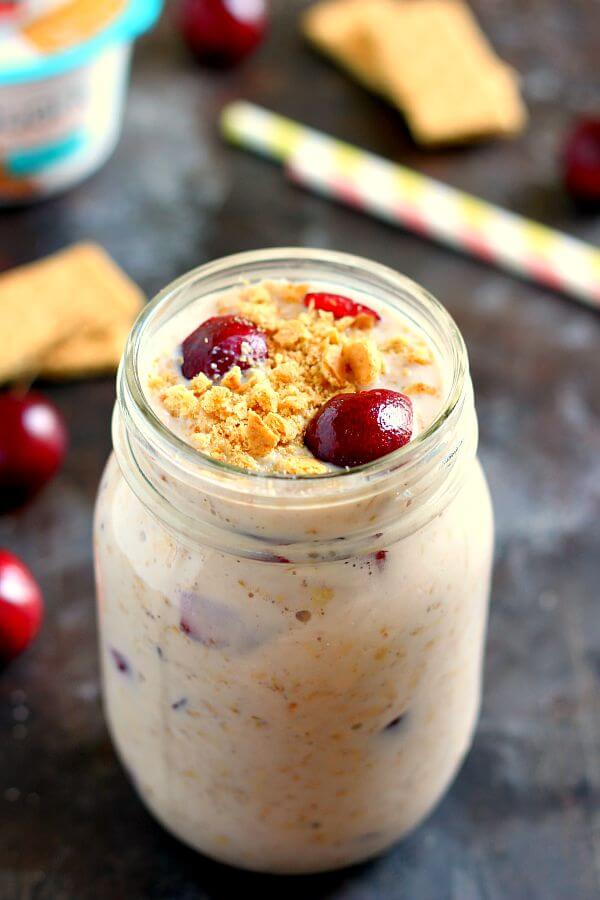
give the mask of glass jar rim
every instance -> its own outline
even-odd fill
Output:
[[[248,251],[220,258],[195,268],[170,283],[147,304],[138,317],[130,334],[117,378],[118,401],[127,423],[142,429],[152,444],[163,453],[173,455],[197,472],[233,480],[237,489],[243,479],[248,479],[253,491],[262,484],[270,495],[275,484],[279,489],[282,485],[322,486],[326,495],[328,486],[349,488],[363,477],[389,474],[427,455],[442,427],[453,415],[463,396],[468,373],[468,358],[463,338],[453,318],[439,301],[415,282],[387,266],[353,254],[315,248],[280,247]],[[190,285],[239,270],[240,284],[243,271],[257,265],[278,267],[284,264],[311,264],[342,269],[353,269],[377,279],[400,298],[408,299],[430,315],[446,339],[451,358],[451,377],[444,404],[430,426],[403,447],[372,462],[355,467],[321,474],[291,476],[287,474],[247,470],[213,458],[191,446],[167,427],[154,412],[143,387],[140,375],[140,353],[149,329],[159,313],[171,304],[175,305],[171,315],[178,313],[188,303],[177,304],[177,300]]]

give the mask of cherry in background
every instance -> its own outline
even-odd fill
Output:
[[[20,559],[4,549],[0,549],[0,662],[7,662],[19,655],[34,639],[39,629],[43,615],[43,601],[40,589],[29,570]]]
[[[262,40],[266,30],[268,21],[268,13],[267,0],[180,0],[177,17],[180,30],[184,39],[198,61],[208,66],[222,68],[235,65],[255,49]]]
[[[600,206],[600,118],[585,118],[578,121],[570,132],[565,145],[563,163],[565,184],[570,193],[577,199],[595,207]]]
[[[53,404],[41,394],[34,392],[23,393],[8,392],[0,394],[0,514],[22,506],[37,494],[58,470],[65,456],[67,445],[67,431],[62,416]]]

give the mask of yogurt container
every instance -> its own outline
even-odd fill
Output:
[[[72,186],[97,170],[111,154],[120,135],[128,72],[133,40],[155,23],[162,7],[162,0],[27,0],[5,10],[0,20],[0,205],[37,200]]]

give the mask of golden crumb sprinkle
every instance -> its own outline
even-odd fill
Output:
[[[316,475],[325,473],[328,469],[323,463],[316,459],[310,457],[294,456],[289,457],[284,457],[275,464],[275,471],[283,474],[294,475]]]
[[[430,349],[424,341],[411,335],[397,335],[383,344],[381,349],[385,352],[391,352],[403,354],[406,362],[421,365],[428,365],[432,363],[433,359],[432,353]]]
[[[439,392],[437,388],[432,385],[421,382],[416,382],[411,384],[404,389],[404,393],[409,395],[424,394],[433,396],[437,396]]]
[[[221,380],[221,385],[226,387],[235,392],[237,392],[241,390],[243,386],[242,372],[239,366],[233,366],[223,377]],[[206,379],[209,387],[211,383],[206,376],[201,376]]]
[[[248,451],[250,455],[256,458],[264,457],[276,447],[279,440],[279,435],[268,426],[254,411],[250,410],[248,413],[246,429],[246,435]]]
[[[309,338],[310,334],[306,325],[298,319],[285,320],[273,335],[274,342],[279,346],[285,349],[290,349],[298,346],[304,342]]]
[[[422,339],[399,326],[402,333],[378,345],[374,338],[375,316],[363,314],[335,319],[332,313],[305,307],[303,302],[308,285],[266,281],[257,285],[246,285],[219,300],[217,306],[219,313],[243,316],[265,332],[269,357],[256,367],[244,371],[236,364],[217,382],[200,373],[188,382],[180,382],[179,360],[157,358],[148,379],[148,385],[169,415],[178,420],[178,429],[184,428],[190,445],[215,459],[253,471],[267,468],[290,476],[315,475],[328,471],[328,467],[311,455],[303,444],[307,424],[323,404],[339,393],[351,393],[375,386],[386,368],[385,354],[402,354],[402,364],[426,364],[432,361],[431,351]],[[436,388],[415,380],[406,391],[413,393],[436,393]],[[410,370],[406,367],[404,381],[411,383]]]
[[[359,338],[345,343],[342,350],[342,360],[348,370],[348,379],[359,387],[365,387],[373,383],[383,371],[383,359],[374,342],[366,338]]]
[[[162,401],[165,408],[170,414],[176,418],[186,417],[191,418],[197,415],[199,407],[199,401],[194,394],[185,385],[179,384],[167,387],[162,394]]]

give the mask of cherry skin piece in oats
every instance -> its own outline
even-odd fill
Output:
[[[304,305],[309,308],[331,312],[337,320],[346,316],[355,317],[362,314],[371,316],[378,322],[381,318],[379,314],[371,308],[344,296],[335,294],[318,292],[314,292],[305,294]]]
[[[185,378],[190,379],[201,373],[214,380],[222,376],[235,365],[244,371],[264,361],[269,354],[265,335],[255,324],[238,315],[214,316],[204,322],[183,341],[183,357],[182,372]]]
[[[317,459],[342,467],[354,467],[374,461],[398,449],[410,441],[412,435],[413,413],[411,400],[403,394],[385,389],[375,389],[352,394],[338,394],[325,403],[309,423],[305,436],[305,444]]]

